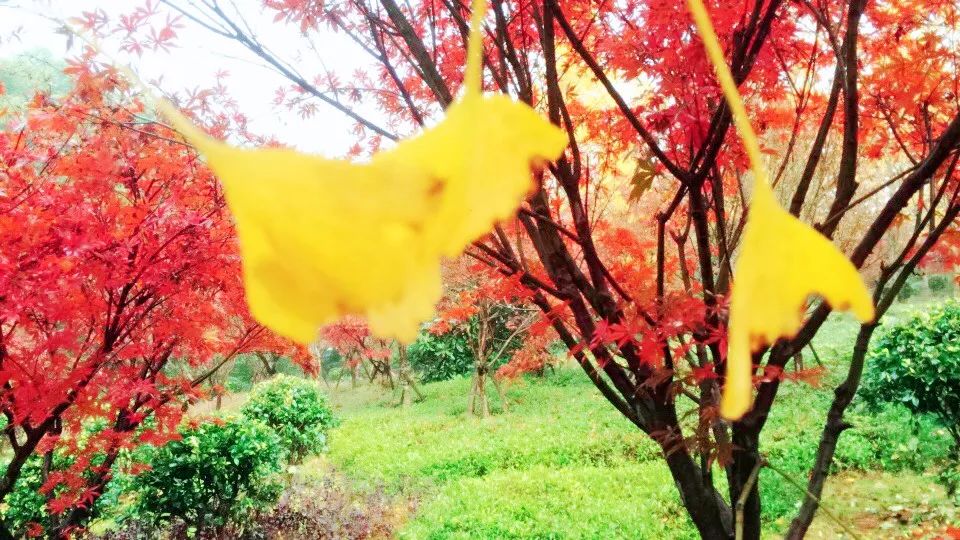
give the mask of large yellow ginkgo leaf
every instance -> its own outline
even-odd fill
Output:
[[[531,187],[530,164],[555,159],[567,144],[566,134],[525,105],[503,96],[482,96],[480,89],[481,54],[479,29],[485,6],[483,0],[475,0],[468,56],[466,91],[462,99],[448,108],[445,118],[437,125],[362,164],[321,158],[285,149],[240,149],[212,139],[164,101],[158,104],[163,114],[199,150],[223,185],[238,228],[248,302],[254,317],[278,333],[304,343],[314,340],[318,326],[348,314],[364,315],[376,335],[409,341],[415,338],[420,322],[431,317],[441,294],[439,259],[459,255],[470,242],[487,233],[495,222],[511,216]]]
[[[735,266],[729,316],[726,379],[720,406],[721,415],[729,419],[740,419],[751,407],[753,388],[752,352],[783,337],[792,337],[800,329],[809,295],[818,294],[834,308],[851,310],[862,321],[872,320],[875,315],[872,300],[855,267],[828,239],[781,208],[774,197],[756,138],[702,0],[687,0],[750,160],[754,183],[740,254]]]

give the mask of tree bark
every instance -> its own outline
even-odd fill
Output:
[[[852,425],[844,420],[844,412],[852,401],[859,386],[871,337],[876,327],[875,323],[861,325],[856,341],[847,378],[835,391],[835,396],[828,413],[828,418],[822,434],[818,449],[816,461],[808,483],[807,494],[797,515],[793,521],[785,537],[791,540],[804,538],[819,506],[818,502],[830,470],[840,435]]]
[[[413,400],[413,394],[416,394],[416,401],[422,401],[424,397],[411,374],[405,346],[401,344],[399,347],[397,373],[398,371],[398,379],[400,387],[400,395],[399,404],[402,406],[408,406]]]
[[[730,500],[735,502],[741,500],[744,490],[749,490],[740,513],[744,522],[735,524],[743,533],[742,540],[759,540],[761,533],[761,499],[759,491],[759,482],[751,480],[751,475],[759,463],[759,431],[751,428],[753,426],[734,425],[732,441],[733,447],[733,462],[727,469],[730,496]]]
[[[681,497],[682,502],[703,540],[730,540],[732,536],[730,510],[713,487],[704,483],[699,469],[687,451],[682,448],[665,448],[664,451],[667,464]]]

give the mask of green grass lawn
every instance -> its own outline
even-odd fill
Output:
[[[330,390],[332,401],[343,423],[331,433],[329,454],[301,466],[303,476],[324,476],[333,468],[361,490],[381,487],[404,504],[416,506],[402,524],[399,537],[413,539],[477,538],[695,538],[695,534],[656,446],[609,405],[576,366],[565,366],[543,378],[527,377],[509,385],[509,411],[495,407],[495,415],[483,420],[466,415],[470,380],[462,379],[424,385],[425,401],[403,408],[394,406],[390,391],[373,384],[350,389],[348,382]],[[947,450],[947,434],[924,422],[914,432],[907,412],[894,409],[869,414],[855,405],[848,417],[856,427],[844,433],[836,456],[837,475],[829,481],[824,502],[866,538],[891,538],[914,531],[921,524],[956,520],[957,512],[934,481],[929,466]],[[763,436],[762,448],[773,467],[802,484],[813,457],[833,385],[844,376],[844,366],[857,326],[850,317],[833,316],[816,341],[817,352],[828,369],[820,389],[801,383],[785,383]],[[761,473],[765,530],[772,539],[787,526],[802,495],[772,469]],[[821,515],[810,534],[811,538],[840,538],[842,529]],[[900,320],[923,305],[896,307],[888,318]],[[807,367],[815,365],[811,354],[806,356]]]

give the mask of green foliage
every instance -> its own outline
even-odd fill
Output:
[[[180,523],[195,531],[219,531],[232,524],[241,523],[257,509],[270,506],[276,502],[283,489],[281,476],[285,452],[279,437],[265,424],[247,419],[231,418],[223,421],[208,422],[195,427],[186,426],[181,431],[182,439],[171,442],[153,452],[149,470],[136,477],[132,485],[138,496],[130,512],[134,520],[160,527]]]
[[[839,441],[832,472],[853,471],[924,472],[930,463],[942,458],[949,450],[949,437],[928,418],[919,419],[916,430],[911,428],[912,414],[902,407],[884,406],[874,411],[857,406],[844,417],[855,426],[844,432]],[[829,406],[830,394],[823,392],[814,394],[808,390],[796,392],[800,388],[793,388],[794,393],[803,394],[804,410],[789,408],[774,409],[769,428],[764,434],[761,446],[771,464],[803,485],[814,461],[821,431],[823,414]],[[761,470],[760,484],[763,501],[763,518],[768,523],[791,517],[799,506],[803,495],[772,470]]]
[[[43,483],[42,469],[43,459],[38,455],[34,455],[25,463],[13,490],[4,501],[6,506],[3,511],[3,518],[6,525],[16,537],[26,537],[27,527],[31,524],[37,524],[46,529],[51,526],[52,522],[46,510],[47,497],[39,491]],[[58,458],[57,466],[61,466],[62,458]]]
[[[949,276],[940,274],[936,275],[932,275],[928,276],[927,281],[928,288],[932,293],[941,294],[949,291],[952,287],[952,281]]]
[[[252,389],[258,378],[263,376],[264,369],[260,360],[253,353],[239,356],[232,366],[225,385],[230,392],[248,392]],[[304,375],[302,369],[286,357],[279,359],[276,363],[276,373],[300,377]]]
[[[62,59],[54,56],[48,49],[37,49],[18,54],[12,57],[0,59],[0,82],[5,88],[5,93],[0,96],[0,109],[8,108],[12,110],[21,108],[31,100],[36,92],[47,94],[54,97],[61,96],[67,92],[72,84],[70,78],[64,74],[63,70],[66,66]]]
[[[865,375],[861,396],[869,406],[876,408],[884,404],[892,403],[909,411],[916,416],[916,434],[930,432],[931,427],[918,424],[933,419],[954,436],[953,448],[939,456],[947,457],[938,478],[951,495],[956,493],[960,484],[960,396],[960,302],[947,302],[938,308],[910,319],[891,328],[877,339],[868,359],[870,363]]]
[[[916,283],[912,278],[908,278],[903,284],[901,289],[897,295],[897,300],[901,302],[905,302],[909,300],[917,294],[918,290]]]
[[[46,473],[54,473],[64,471],[75,464],[75,457],[60,450],[54,450],[48,457],[44,454],[32,454],[25,463],[12,491],[5,497],[2,511],[3,521],[17,537],[25,537],[27,529],[38,526],[46,530],[58,526],[57,517],[49,514],[46,503],[64,493],[65,489],[61,486],[56,486],[50,491],[42,491],[41,488],[46,480]],[[103,514],[113,512],[118,502],[113,488],[108,485],[107,491],[96,502],[89,518],[94,519]],[[108,425],[104,419],[98,418],[86,422],[76,441],[78,445],[83,446],[90,436],[103,430]],[[96,453],[90,458],[90,468],[84,473],[87,480],[94,474],[93,469],[104,464],[106,454]],[[128,460],[137,450],[121,452],[121,460]],[[144,421],[145,426],[152,426],[152,419],[148,418]],[[119,484],[115,479],[111,484]]]
[[[448,332],[438,335],[428,332],[421,332],[417,339],[408,349],[408,355],[411,366],[416,370],[422,382],[435,382],[447,380],[472,373],[475,368],[474,352],[470,345],[470,336],[476,336],[479,332],[479,321],[475,315],[466,323]],[[505,341],[514,333],[508,323],[515,314],[516,308],[508,304],[501,304],[490,307],[494,319],[490,326],[493,332],[491,354],[499,352]],[[523,344],[523,335],[513,338],[498,358],[488,358],[490,368],[494,370],[510,359],[514,351]]]
[[[948,496],[954,497],[956,503],[960,504],[960,460],[954,460],[941,469],[938,475],[938,482],[942,485],[946,487]]]
[[[546,377],[521,377],[509,387],[510,411],[484,420],[463,420],[470,380],[458,379],[424,385],[428,399],[399,413],[382,407],[375,392],[363,402],[350,392],[338,397],[345,419],[331,443],[329,459],[339,469],[357,480],[386,486],[390,491],[422,494],[419,511],[400,533],[401,538],[682,538],[695,535],[678,503],[674,486],[656,445],[609,406],[577,366],[568,362]],[[913,415],[904,408],[886,405],[872,411],[856,404],[846,417],[855,427],[844,432],[837,449],[834,472],[849,471],[854,478],[889,470],[894,486],[896,478],[912,478],[918,493],[932,489],[931,478],[920,474],[948,453],[950,436],[929,417],[912,422]],[[851,340],[860,325],[846,314],[831,317],[815,344],[827,369],[823,387],[784,382],[780,390],[781,405],[773,409],[761,442],[762,450],[771,463],[803,485],[813,461],[833,387],[846,370]],[[764,531],[772,535],[783,532],[803,495],[770,469],[761,471]],[[724,494],[723,473],[718,469],[714,476]],[[622,527],[623,534],[610,530],[611,524]],[[894,316],[904,311],[895,306]]]
[[[4,500],[3,515],[3,522],[17,538],[28,537],[27,531],[38,526],[44,530],[49,530],[58,525],[57,517],[50,514],[47,507],[47,501],[61,494],[65,491],[60,487],[54,488],[52,492],[42,492],[41,487],[45,483],[44,466],[44,456],[35,453],[27,460],[13,489]],[[52,455],[49,465],[49,472],[63,471],[74,463],[74,459],[56,450]],[[102,497],[96,501],[92,518],[111,511],[116,507],[116,499]],[[92,466],[102,464],[102,456],[98,456],[99,459],[94,459]]]
[[[328,430],[337,423],[325,396],[314,381],[285,375],[279,376],[254,386],[248,402],[241,409],[242,414],[250,419],[262,422],[273,430],[280,438],[287,451],[291,463],[299,463],[308,455],[322,452],[326,447]]]
[[[414,343],[408,347],[408,356],[410,364],[417,372],[422,382],[444,381],[471,373],[474,368],[474,359],[465,335],[459,332],[450,332],[440,335],[436,335],[429,332],[422,332]]]
[[[939,308],[917,316],[890,329],[878,338],[869,356],[861,395],[865,402],[874,406],[884,403],[901,404],[916,415],[931,414],[940,421],[942,426],[952,431],[960,446],[960,303],[948,302]]]
[[[344,360],[343,356],[335,348],[329,347],[323,350],[320,354],[321,368],[325,377],[329,377],[341,370],[343,366]]]

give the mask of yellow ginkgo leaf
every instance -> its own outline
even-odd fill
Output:
[[[726,382],[720,409],[724,417],[734,419],[741,417],[750,407],[753,387],[751,352],[782,337],[792,337],[801,326],[808,297],[816,292],[836,309],[851,309],[859,319],[866,321],[874,318],[874,306],[857,270],[843,254],[825,237],[781,208],[766,183],[756,183],[751,200],[749,219],[745,227],[741,252],[736,264],[733,291],[730,303]]]
[[[306,344],[314,339],[318,327],[349,313],[366,316],[375,335],[409,341],[415,338],[420,322],[430,317],[441,294],[439,259],[460,254],[470,242],[488,232],[494,223],[513,213],[531,187],[530,164],[555,159],[567,144],[565,133],[529,108],[504,96],[483,97],[480,92],[479,24],[482,19],[483,0],[476,0],[473,20],[465,96],[447,110],[446,117],[437,125],[362,164],[320,158],[285,149],[238,149],[209,137],[165,101],[157,104],[161,111],[200,152],[221,181],[238,229],[248,302],[254,317],[278,333]]]
[[[735,266],[729,317],[726,380],[720,405],[720,414],[729,419],[738,419],[749,410],[752,401],[753,383],[752,352],[783,337],[792,337],[800,329],[809,295],[818,294],[834,308],[851,310],[862,321],[872,320],[875,315],[872,300],[855,267],[827,238],[782,209],[774,197],[761,156],[760,148],[702,0],[687,1],[749,157],[754,178],[754,186],[740,254]]]

